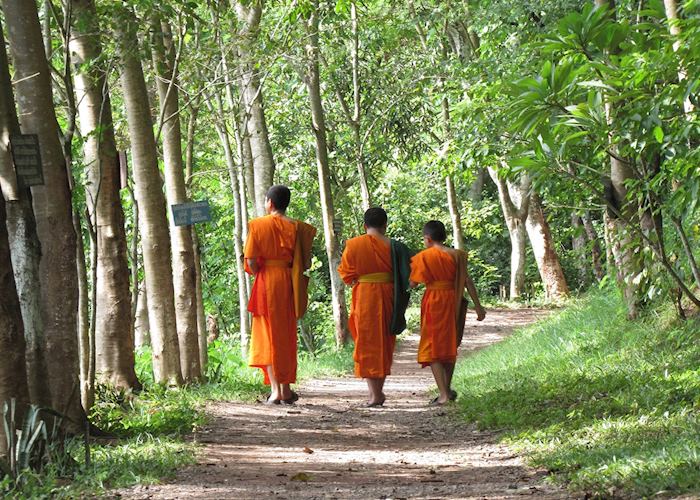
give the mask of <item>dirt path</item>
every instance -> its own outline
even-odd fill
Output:
[[[197,465],[181,470],[171,483],[156,486],[133,488],[119,493],[130,498],[420,498],[520,498],[526,494],[541,498],[564,498],[566,494],[542,483],[544,473],[529,469],[505,447],[496,443],[496,434],[477,431],[474,427],[459,422],[448,409],[427,406],[433,381],[429,369],[420,370],[415,362],[418,337],[404,336],[394,361],[393,374],[386,383],[387,402],[384,408],[361,408],[366,397],[364,381],[351,378],[311,380],[298,389],[302,399],[295,405],[271,407],[260,404],[215,403],[208,409],[213,416],[210,425],[195,437],[204,447]],[[485,323],[478,324],[469,319],[461,354],[495,343],[509,334],[514,327],[534,321],[540,313],[532,310],[490,311]]]

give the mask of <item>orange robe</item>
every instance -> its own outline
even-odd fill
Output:
[[[353,358],[355,363],[355,376],[363,378],[383,378],[390,374],[396,336],[391,335],[389,330],[393,309],[393,280],[389,283],[358,283],[353,287],[349,326],[355,345]],[[350,284],[358,280],[361,276],[376,273],[391,273],[392,269],[390,245],[382,240],[370,235],[363,235],[347,241],[338,271],[345,283]]]
[[[433,362],[455,363],[457,354],[456,331],[456,303],[454,285],[457,270],[455,260],[451,253],[446,252],[432,246],[412,257],[410,281],[426,284],[426,289],[424,293],[421,305],[421,336],[418,353],[418,361],[422,366],[426,366]],[[444,282],[444,289],[431,289],[431,283]]]
[[[292,262],[295,246],[297,225],[277,215],[268,215],[250,221],[244,253],[246,272],[253,274],[246,259],[256,259],[259,271],[255,278],[248,309],[252,312],[253,316],[249,356],[249,365],[263,369],[266,384],[270,384],[266,366],[272,366],[278,383],[292,383],[296,382],[297,362],[297,330],[292,283]],[[265,261],[273,261],[267,266]]]

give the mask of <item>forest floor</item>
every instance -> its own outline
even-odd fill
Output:
[[[173,480],[161,485],[137,486],[112,493],[123,498],[496,498],[565,498],[571,495],[543,481],[548,472],[527,467],[519,456],[498,442],[499,433],[481,431],[459,419],[455,407],[428,407],[434,385],[429,369],[420,369],[415,361],[418,339],[417,335],[404,335],[395,355],[392,375],[386,381],[387,400],[383,408],[363,408],[367,390],[363,380],[349,377],[309,380],[297,389],[301,398],[294,406],[273,406],[216,401],[207,407],[211,422],[192,437],[203,446],[196,464],[180,470]],[[468,322],[460,357],[497,342],[510,334],[514,328],[531,323],[546,313],[531,309],[491,310],[483,323],[476,323],[472,316]]]

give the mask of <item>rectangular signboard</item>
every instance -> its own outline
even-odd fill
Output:
[[[210,207],[207,200],[203,201],[171,205],[174,225],[181,226],[191,225],[212,220],[211,219]]]
[[[34,134],[13,134],[10,138],[11,147],[18,183],[24,186],[44,185],[44,180],[38,135]]]

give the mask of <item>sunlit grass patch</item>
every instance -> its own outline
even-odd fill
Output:
[[[460,394],[460,410],[465,417],[485,428],[506,430],[506,439],[518,449],[527,453],[534,463],[556,472],[575,489],[602,495],[625,493],[632,496],[650,495],[660,491],[683,492],[700,490],[700,425],[698,419],[700,407],[700,354],[698,322],[676,323],[665,310],[642,321],[627,322],[623,302],[613,293],[599,292],[575,301],[565,310],[518,332],[500,344],[480,352],[462,361],[457,368],[455,385]]]

